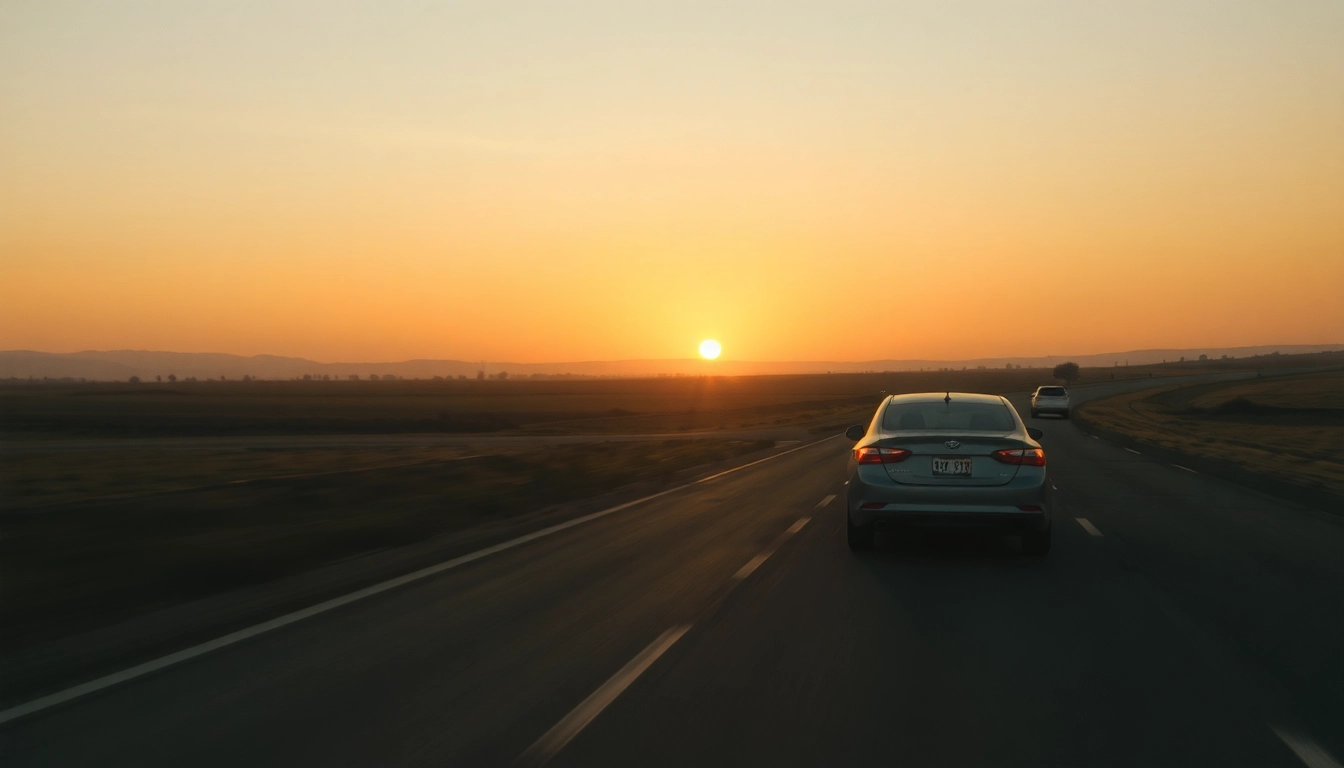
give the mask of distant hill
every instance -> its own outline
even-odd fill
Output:
[[[1299,354],[1344,350],[1344,343],[1323,345],[1272,345],[1251,347],[1138,350],[1103,354],[988,358],[965,360],[905,360],[772,362],[684,359],[600,361],[553,363],[472,362],[456,360],[412,360],[388,363],[322,363],[300,358],[265,355],[247,357],[220,353],[192,353],[124,350],[53,353],[20,350],[0,352],[0,379],[67,378],[122,382],[133,376],[151,380],[156,376],[241,379],[244,375],[262,379],[287,379],[326,375],[338,378],[394,375],[406,379],[463,376],[474,377],[481,369],[492,375],[502,371],[522,377],[534,374],[622,377],[669,375],[757,375],[837,372],[896,371],[948,368],[1002,368],[1009,364],[1026,368],[1047,368],[1069,360],[1086,367],[1109,367],[1115,365],[1139,365],[1196,358],[1202,354],[1211,358],[1255,356],[1274,353]]]

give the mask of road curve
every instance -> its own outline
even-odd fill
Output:
[[[833,439],[335,609],[0,726],[0,757],[6,765],[512,765],[861,764],[966,765],[1336,765],[1344,747],[1344,530],[1340,521],[1092,439],[1067,421],[1040,419],[1059,497],[1053,554],[1044,562],[1023,558],[1012,540],[933,537],[855,557],[844,545],[841,496],[846,445]],[[1078,399],[1114,391],[1101,386],[1075,392]]]

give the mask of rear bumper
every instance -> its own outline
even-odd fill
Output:
[[[996,486],[967,486],[955,487],[902,484],[892,482],[881,465],[857,465],[852,463],[847,495],[847,513],[852,524],[860,526],[944,528],[959,529],[975,528],[1013,532],[1032,530],[1042,531],[1050,526],[1053,494],[1050,482],[1043,468],[1022,467],[1010,483]]]
[[[1052,414],[1067,414],[1071,407],[1067,405],[1043,405],[1041,406],[1033,406],[1031,409],[1037,413]]]

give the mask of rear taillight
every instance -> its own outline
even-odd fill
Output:
[[[912,455],[912,451],[904,449],[869,446],[854,449],[854,456],[857,463],[862,464],[882,464],[903,462]]]
[[[1045,466],[1045,455],[1043,449],[1037,448],[1024,448],[1022,449],[1005,449],[992,452],[991,457],[1000,462],[1008,464],[1030,466]]]

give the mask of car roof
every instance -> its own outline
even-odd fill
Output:
[[[952,402],[975,402],[997,404],[1002,403],[1002,398],[998,395],[978,393],[948,392],[928,392],[924,393],[913,393],[893,395],[889,398],[889,402],[894,404],[903,403],[942,402],[945,398],[950,397]]]

